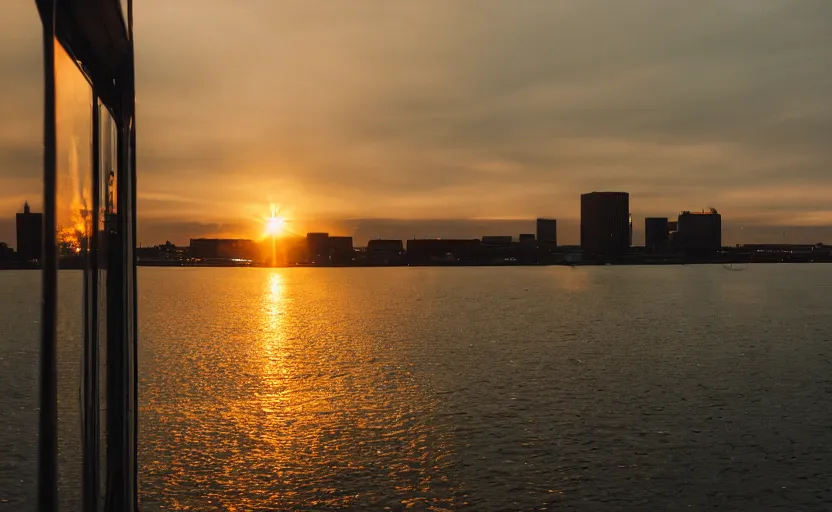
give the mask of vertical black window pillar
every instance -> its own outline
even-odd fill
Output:
[[[38,478],[39,511],[56,512],[61,504],[59,496],[57,340],[62,337],[57,321],[59,268],[72,265],[83,272],[81,295],[83,335],[81,347],[81,424],[82,469],[79,482],[63,482],[81,494],[84,512],[136,511],[138,507],[137,451],[138,409],[136,274],[135,256],[136,198],[134,68],[132,34],[132,2],[121,0],[35,0],[43,25],[44,74],[44,224],[43,228],[40,387]],[[77,168],[91,184],[89,204],[83,199],[83,208],[73,210],[79,217],[73,237],[75,245],[68,245],[59,203],[58,148],[69,145],[57,127],[61,106],[56,99],[65,77],[56,71],[56,50],[91,87],[90,140],[91,162]],[[102,420],[100,396],[104,395],[106,415]]]
[[[56,130],[55,57],[54,53],[55,35],[55,10],[53,2],[45,2],[40,11],[43,24],[44,79],[44,133],[43,204],[42,283],[42,295],[39,391],[38,488],[39,510],[43,512],[58,511],[57,454],[57,355],[56,351],[57,311],[57,254],[56,221],[57,182],[56,173]]]
[[[94,90],[91,96],[92,124],[92,187],[91,230],[89,242],[89,258],[84,281],[85,285],[85,323],[82,400],[83,456],[82,466],[83,476],[83,493],[82,500],[85,512],[98,512],[101,493],[99,462],[100,458],[100,382],[99,317],[100,238],[99,233],[101,222],[101,176],[102,172],[101,143],[101,125],[99,100]]]
[[[117,133],[116,212],[112,220],[115,228],[109,235],[109,265],[107,275],[107,321],[108,325],[107,354],[108,413],[107,418],[108,457],[107,511],[133,510],[137,494],[136,459],[137,434],[136,423],[137,378],[135,352],[135,286],[134,229],[135,223],[133,214],[134,200],[131,147],[132,139],[132,117],[120,119]]]

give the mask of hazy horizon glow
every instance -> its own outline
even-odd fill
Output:
[[[685,209],[717,208],[726,220],[726,241],[818,241],[832,233],[832,148],[826,140],[832,126],[832,34],[828,29],[832,6],[827,0],[637,1],[527,1],[471,0],[394,3],[365,0],[347,3],[253,0],[232,6],[221,0],[143,1],[135,6],[138,96],[139,236],[145,243],[186,242],[189,236],[261,237],[271,204],[279,204],[293,231],[327,230],[360,238],[430,236],[430,230],[480,237],[483,229],[524,229],[538,216],[558,218],[563,243],[576,243],[580,193],[595,190],[628,190],[637,229],[644,216],[672,216]],[[0,113],[0,239],[13,240],[8,221],[27,198],[36,208],[40,205],[41,71],[40,28],[34,2],[19,0],[8,6],[0,23]]]

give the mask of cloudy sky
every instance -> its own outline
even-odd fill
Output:
[[[637,229],[644,216],[672,216],[684,209],[718,208],[726,221],[725,241],[832,241],[832,39],[832,0],[421,0],[417,2],[272,0],[140,0],[135,13],[138,94],[140,239],[146,244],[206,235],[258,236],[270,203],[278,203],[296,231],[323,229],[364,237],[458,236],[533,230],[534,216],[558,217],[562,242],[575,244],[580,192],[595,190],[628,190]],[[33,0],[9,0],[0,23],[0,216],[8,220],[25,199],[39,196],[41,89],[39,23]],[[8,221],[0,221],[0,240],[14,237]]]

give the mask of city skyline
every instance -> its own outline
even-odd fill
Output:
[[[633,219],[629,213],[629,194],[621,191],[597,191],[581,195],[581,241],[579,246],[557,244],[557,219],[537,218],[535,232],[471,237],[451,237],[375,238],[357,246],[353,237],[323,232],[309,232],[304,236],[284,233],[285,220],[273,213],[267,224],[270,235],[260,240],[233,238],[191,238],[185,246],[170,243],[137,246],[135,254],[139,265],[184,267],[203,266],[222,266],[290,267],[294,266],[357,267],[447,265],[454,266],[625,265],[721,264],[727,268],[750,263],[827,263],[831,261],[829,244],[817,243],[789,244],[738,244],[735,248],[722,244],[722,217],[716,209],[680,212],[675,221],[665,217],[644,218],[646,241],[645,245],[632,245]],[[30,212],[27,205],[25,212],[16,215],[18,247],[27,248],[16,253],[4,244],[0,245],[0,268],[32,268],[38,264],[39,250],[40,213]],[[83,268],[83,242],[76,237],[62,241],[61,250],[62,269]],[[106,239],[108,230],[99,232],[99,241]]]
[[[611,2],[529,2],[519,6],[496,2],[385,5],[373,2],[339,5],[255,1],[230,9],[225,2],[205,1],[197,13],[188,2],[147,1],[136,7],[136,19],[151,36],[137,37],[139,153],[139,239],[147,244],[199,236],[257,237],[253,222],[275,202],[286,208],[301,231],[332,231],[357,237],[470,236],[526,232],[538,215],[558,218],[560,243],[578,243],[579,193],[590,190],[621,189],[632,193],[634,219],[716,206],[726,217],[725,243],[832,241],[830,151],[823,135],[832,120],[828,99],[830,73],[820,64],[832,58],[832,36],[824,27],[832,12],[829,2],[670,3],[653,0],[624,5]],[[40,210],[41,121],[41,67],[37,12],[22,1],[8,8],[0,22],[0,107],[5,114],[0,131],[0,218],[10,219],[27,199]],[[0,222],[0,240],[13,240],[13,225]],[[199,30],[181,27],[186,10]],[[641,222],[635,222],[635,241],[643,240]]]
[[[281,217],[274,208],[271,214],[256,221],[260,228],[257,236],[241,236],[236,234],[243,230],[229,230],[224,234],[206,234],[182,231],[177,237],[167,237],[163,240],[138,241],[137,247],[149,247],[170,243],[179,246],[188,246],[186,242],[195,239],[216,239],[266,241],[275,237],[279,239],[303,239],[311,233],[325,233],[337,237],[348,237],[355,241],[355,247],[362,247],[372,240],[459,239],[474,239],[510,236],[517,242],[524,233],[540,233],[540,221],[553,223],[554,229],[544,227],[548,237],[554,235],[555,245],[566,246],[581,246],[581,220],[568,219],[565,223],[552,217],[542,216],[531,219],[443,219],[418,220],[396,219],[357,219],[340,223],[334,222],[326,224],[335,229],[309,229],[301,230],[287,227],[297,222]],[[719,230],[723,246],[795,244],[801,245],[830,244],[829,239],[823,237],[812,239],[809,235],[816,235],[825,231],[791,228],[788,233],[785,229],[778,234],[772,231],[762,235],[746,232],[743,227],[728,219],[727,223],[722,220]],[[642,247],[648,245],[646,222],[659,219],[676,224],[676,219],[691,213],[717,213],[717,209],[711,208],[681,210],[669,215],[654,214],[639,218],[629,217],[629,246]],[[0,242],[16,249],[14,241],[18,234],[14,219],[0,219]],[[595,191],[581,194],[581,199],[598,194],[622,194],[629,197],[627,192]],[[19,217],[29,205],[28,200],[14,216]],[[624,209],[632,209],[632,204],[626,204]],[[3,234],[8,231],[12,233],[4,239]],[[826,232],[832,236],[832,226]],[[302,221],[297,226],[305,226]],[[548,244],[548,240],[538,240]]]

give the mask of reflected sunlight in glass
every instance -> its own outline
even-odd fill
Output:
[[[92,202],[91,164],[91,117],[92,101],[90,84],[78,69],[74,61],[57,41],[55,41],[57,164],[58,179],[57,214],[58,231],[57,236],[62,257],[80,253],[88,248],[88,238],[92,231],[90,210]]]

